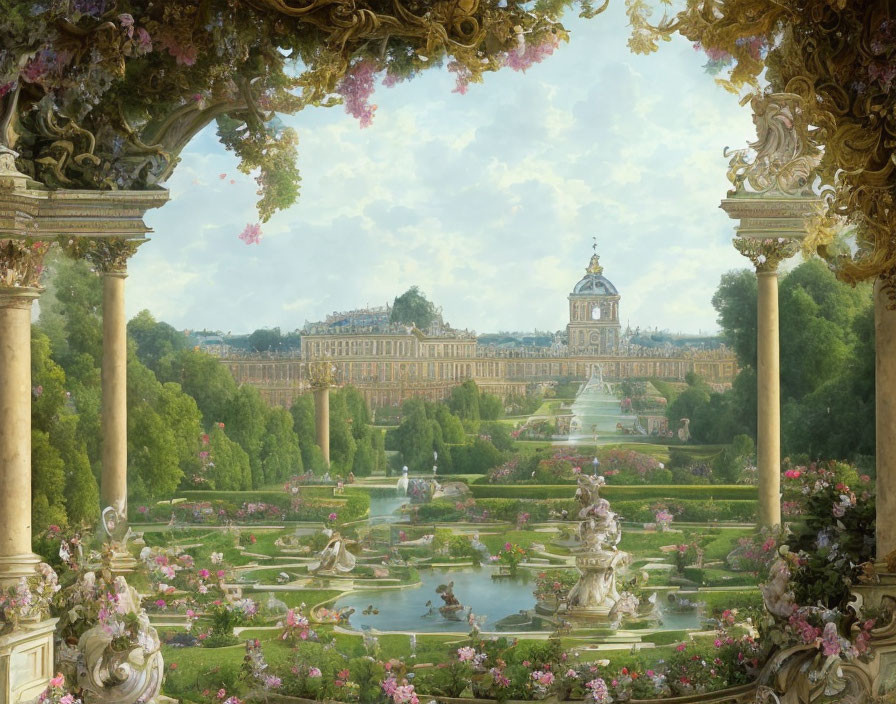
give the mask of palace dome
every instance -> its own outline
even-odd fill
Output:
[[[573,295],[608,295],[613,296],[618,295],[617,289],[607,278],[602,275],[603,269],[599,262],[599,256],[594,254],[586,271],[586,275],[576,284],[572,292]]]

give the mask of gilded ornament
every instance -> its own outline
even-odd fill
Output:
[[[44,267],[43,264],[44,258],[52,243],[28,238],[7,238],[0,240],[0,287],[40,289],[39,279]]]
[[[821,152],[815,143],[801,97],[795,94],[775,93],[755,96],[750,101],[757,133],[757,140],[749,144],[749,149],[725,151],[725,157],[730,156],[728,177],[734,187],[729,193],[729,198],[748,193],[814,198],[813,181],[821,160]]]
[[[310,385],[315,390],[328,388],[334,385],[336,380],[335,374],[336,368],[334,364],[329,360],[325,360],[309,362],[306,369]]]
[[[747,237],[736,237],[733,241],[734,246],[739,252],[750,260],[758,272],[772,272],[776,271],[780,262],[796,254],[800,248],[799,240],[792,238],[785,238],[763,239]]]
[[[73,258],[86,260],[96,272],[107,274],[127,274],[127,261],[136,253],[137,249],[147,239],[130,239],[119,237],[77,237],[67,240],[63,245],[64,252]]]

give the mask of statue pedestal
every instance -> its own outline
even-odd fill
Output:
[[[138,562],[129,552],[117,550],[113,552],[110,565],[111,570],[114,576],[124,576],[134,572],[137,568]]]
[[[46,688],[54,673],[54,631],[58,619],[47,619],[38,622],[20,623],[19,628],[13,632],[0,637],[0,702],[7,704],[22,704],[35,700]]]
[[[628,554],[620,551],[600,550],[595,552],[580,553],[576,558],[576,565],[581,573],[579,580],[569,592],[566,615],[573,619],[586,621],[601,620],[609,620],[609,616],[620,597],[616,587],[616,570],[628,560]]]

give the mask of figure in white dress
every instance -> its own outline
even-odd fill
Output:
[[[404,466],[402,469],[402,477],[398,481],[396,486],[396,490],[398,494],[403,496],[407,494],[408,484],[409,486],[408,471],[408,467]]]

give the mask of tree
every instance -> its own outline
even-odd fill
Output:
[[[853,289],[836,280],[829,268],[817,259],[801,263],[781,279],[779,301],[781,327],[780,353],[782,400],[782,447],[785,453],[806,458],[853,458],[874,453],[874,375],[873,320],[870,289],[863,285]],[[756,420],[755,326],[756,294],[754,272],[744,271],[725,274],[713,299],[725,337],[733,345],[743,366],[727,395],[710,394],[705,403],[695,394],[685,390],[687,407],[669,404],[670,420],[689,410],[692,434],[697,441],[723,443],[739,433],[755,436]]]
[[[483,474],[504,462],[504,455],[489,441],[481,437],[476,437],[473,442],[462,446],[457,446],[452,449],[453,471],[459,474]]]
[[[64,492],[66,503],[66,511],[69,525],[94,526],[100,515],[100,506],[99,487],[90,465],[85,442],[78,433],[78,417],[69,413],[58,418],[50,434],[50,441],[56,449],[63,464],[65,477]]]
[[[448,406],[451,411],[463,421],[477,421],[480,419],[479,396],[479,388],[473,380],[467,380],[459,386],[454,387],[448,400]]]
[[[451,413],[447,405],[443,403],[435,404],[434,414],[434,418],[438,423],[441,428],[443,441],[448,444],[463,444],[466,440],[466,436],[463,425],[458,417]]]
[[[249,335],[248,342],[250,348],[256,352],[266,352],[278,350],[282,342],[281,332],[279,326],[271,329],[257,329]]]
[[[67,526],[66,501],[64,492],[65,484],[65,474],[63,461],[58,451],[50,442],[49,433],[32,428],[31,434],[32,494],[32,535],[36,539],[52,525],[56,525],[63,529]]]
[[[259,488],[265,484],[265,479],[262,458],[262,452],[269,410],[256,387],[246,385],[240,387],[227,405],[223,417],[230,439],[238,443],[248,456],[251,470],[252,482],[250,488]]]
[[[265,484],[279,483],[294,475],[303,474],[302,455],[299,446],[298,438],[293,429],[293,416],[283,408],[271,408],[268,414],[265,432],[262,447],[262,465]]]
[[[127,328],[128,334],[137,344],[137,355],[141,362],[158,374],[160,361],[165,357],[169,356],[187,347],[187,337],[167,323],[156,321],[149,311],[144,309],[128,322]]]
[[[726,273],[722,277],[718,288],[712,299],[712,303],[718,314],[718,322],[722,330],[723,339],[735,353],[741,366],[756,367],[757,313],[757,286],[755,273],[748,270],[740,270]]]
[[[502,401],[498,396],[487,393],[481,393],[479,399],[479,412],[481,420],[496,420],[502,416],[504,410]]]
[[[224,419],[228,411],[231,401],[237,392],[237,386],[231,374],[217,359],[205,353],[189,349],[185,349],[160,361],[159,379],[164,382],[172,381],[179,383],[183,391],[194,398],[201,413],[206,429],[210,429],[214,423]]]
[[[394,299],[390,320],[394,323],[399,323],[407,325],[413,325],[422,330],[428,329],[437,319],[438,313],[435,307],[416,286],[413,286],[404,293]]]
[[[239,444],[228,438],[223,427],[216,423],[209,434],[209,466],[208,479],[213,489],[221,491],[244,491],[252,488],[252,475],[249,457]]]
[[[511,451],[514,446],[514,440],[511,435],[509,427],[506,424],[497,422],[491,422],[480,426],[480,433],[484,435],[488,436],[493,445],[500,451],[505,452]]]
[[[357,445],[353,433],[353,420],[350,416],[345,394],[341,391],[330,392],[330,453],[332,470],[339,475],[347,475],[352,468]]]
[[[421,472],[430,470],[433,463],[433,428],[427,416],[424,403],[421,399],[413,398],[405,401],[402,405],[402,420],[394,434],[395,447],[400,453],[405,464],[414,472]]]
[[[290,410],[302,457],[302,464],[306,471],[311,471],[319,475],[324,473],[326,469],[322,452],[316,441],[316,432],[314,402],[312,394],[306,394],[296,398]]]

